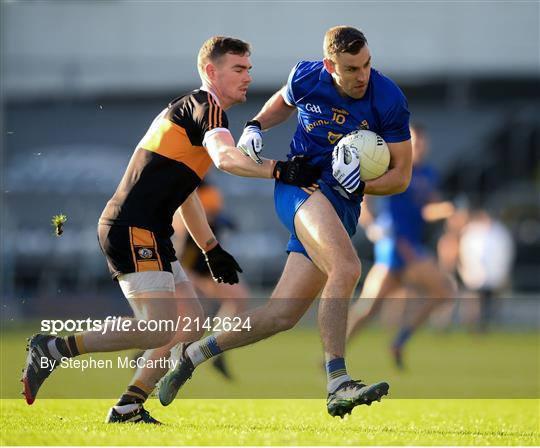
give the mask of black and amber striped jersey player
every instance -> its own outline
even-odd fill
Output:
[[[211,92],[200,89],[173,100],[154,120],[137,146],[124,175],[114,195],[108,202],[99,220],[98,237],[114,279],[123,273],[151,271],[171,271],[171,263],[177,259],[170,238],[173,233],[172,222],[174,213],[198,186],[213,162],[202,142],[215,132],[226,131],[228,127],[227,115]]]
[[[100,218],[100,223],[111,225],[136,226],[169,237],[173,234],[172,221],[173,215],[178,208],[198,186],[213,163],[203,144],[204,139],[208,138],[211,134],[228,128],[228,120],[225,112],[211,93],[200,89],[173,100],[154,120],[132,156],[126,171],[115,193],[106,206]]]

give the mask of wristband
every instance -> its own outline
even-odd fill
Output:
[[[250,120],[245,123],[245,127],[251,126],[255,126],[256,127],[260,130],[262,130],[262,128],[261,123],[257,120]]]
[[[219,246],[219,243],[215,237],[211,237],[205,244],[205,248],[201,250],[204,252],[202,253],[207,253],[212,250],[216,247]]]
[[[366,185],[364,181],[360,180],[360,183],[357,189],[354,191],[353,196],[357,196],[356,197],[360,196],[364,194],[365,186]]]

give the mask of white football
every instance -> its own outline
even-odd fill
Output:
[[[390,153],[387,145],[383,138],[371,131],[367,130],[357,130],[348,134],[338,142],[338,146],[345,146],[345,159],[352,159],[351,153],[355,153],[359,157],[360,177],[363,181],[371,180],[379,177],[385,173],[388,169],[390,158]]]

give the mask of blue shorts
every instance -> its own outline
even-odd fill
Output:
[[[406,239],[384,238],[376,242],[375,247],[375,263],[386,265],[391,271],[401,271],[407,264],[427,258],[429,255],[429,251],[420,243],[410,241]]]
[[[304,247],[297,237],[294,226],[294,219],[297,212],[301,205],[309,198],[310,194],[301,188],[296,186],[286,184],[276,180],[274,194],[274,200],[276,212],[281,221],[291,234],[287,247],[287,252],[297,252],[309,257]],[[344,226],[347,232],[351,237],[355,234],[360,213],[360,202],[350,200],[342,196],[335,190],[322,181],[319,181],[320,190],[331,203]]]

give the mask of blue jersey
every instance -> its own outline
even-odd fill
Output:
[[[322,180],[330,186],[338,185],[332,174],[331,157],[333,148],[340,138],[357,129],[368,129],[377,133],[388,143],[410,140],[408,103],[405,96],[396,84],[376,70],[372,69],[367,90],[363,98],[357,99],[340,95],[334,86],[332,77],[324,67],[322,61],[315,62],[301,61],[294,67],[289,76],[284,101],[298,109],[298,125],[290,146],[291,150],[288,156],[303,155],[311,157],[314,164],[322,168]]]
[[[398,239],[405,239],[412,243],[418,244],[422,243],[425,229],[425,221],[422,216],[422,210],[425,205],[431,201],[436,190],[437,179],[435,171],[431,166],[425,164],[414,166],[410,183],[407,189],[402,193],[382,198],[382,212],[376,220],[385,230],[385,232],[389,238]]]

